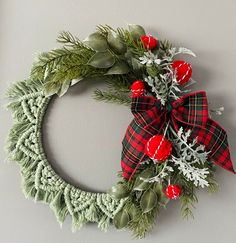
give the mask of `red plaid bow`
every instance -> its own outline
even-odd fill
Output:
[[[190,139],[197,137],[199,144],[205,145],[205,149],[209,152],[209,158],[222,167],[227,170],[235,173],[233,167],[230,155],[227,139],[227,135],[224,129],[214,121],[208,117],[208,106],[206,94],[205,92],[198,92],[194,93],[191,93],[178,99],[169,104],[165,107],[161,106],[160,101],[153,97],[145,96],[132,98],[131,110],[135,118],[132,121],[128,127],[124,138],[122,142],[123,148],[121,165],[124,177],[128,180],[132,177],[139,164],[145,158],[144,149],[147,142],[153,135],[159,134],[166,122],[167,113],[169,115],[170,121],[176,132],[182,127],[185,129],[191,129],[191,135]]]

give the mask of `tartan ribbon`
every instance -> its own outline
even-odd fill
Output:
[[[169,102],[166,106],[162,106],[159,100],[154,97],[147,96],[135,97],[132,98],[131,110],[134,116],[126,131],[126,133],[122,142],[123,147],[122,152],[121,165],[124,178],[130,180],[132,176],[135,172],[140,162],[142,162],[145,158],[144,149],[147,142],[151,137],[157,134],[161,131],[167,120],[169,118],[171,124],[177,133],[180,127],[186,129],[191,129],[191,133],[190,140],[197,137],[198,143],[204,145],[210,159],[223,168],[234,173],[233,165],[230,156],[229,148],[227,140],[227,135],[224,129],[216,122],[209,118],[208,113],[208,105],[206,93],[203,91],[188,94],[174,101]]]

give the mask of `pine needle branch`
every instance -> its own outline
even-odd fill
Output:
[[[218,192],[219,189],[219,185],[216,180],[214,176],[214,173],[213,173],[215,169],[214,166],[212,169],[212,165],[210,162],[209,165],[210,167],[209,168],[211,172],[208,176],[207,181],[208,179],[209,186],[207,188],[208,192],[211,194]]]
[[[64,44],[80,47],[80,48],[84,47],[83,43],[76,37],[72,35],[69,31],[63,31],[58,35],[57,42]]]
[[[96,29],[97,29],[97,31],[105,37],[107,37],[108,33],[111,31],[116,32],[115,29],[114,30],[111,26],[107,25],[98,25]]]
[[[172,44],[167,40],[161,41],[163,40],[159,40],[159,46],[162,51],[167,52],[168,50],[172,48]]]
[[[45,52],[39,55],[37,60],[33,65],[32,69],[31,70],[31,76],[32,78],[36,78],[42,80],[44,80],[47,75],[47,74],[59,69],[59,65],[63,64],[65,65],[73,60],[80,60],[81,58],[81,53],[78,53],[71,49],[64,47],[56,49],[55,49],[48,52]],[[87,53],[87,55],[91,54],[87,51],[85,54]]]
[[[182,185],[183,194],[182,195],[180,198],[181,208],[181,214],[184,219],[194,218],[193,212],[192,212],[195,207],[195,205],[198,201],[197,197],[195,193],[195,187],[193,182],[189,181],[187,181],[185,177],[183,175],[177,174],[176,177],[177,180],[176,181],[177,183]]]
[[[106,80],[106,82],[110,91],[114,90],[116,92],[122,92],[126,93],[130,92],[130,85],[132,84],[125,79],[119,76],[120,77],[112,77],[110,80],[110,78]]]
[[[129,106],[131,103],[131,99],[126,95],[118,93],[115,93],[107,91],[102,91],[98,89],[94,91],[94,97],[96,100],[103,101],[111,103],[114,103],[121,104]]]
[[[132,232],[134,237],[138,238],[139,239],[143,239],[150,230],[154,227],[156,220],[158,214],[160,210],[160,207],[157,205],[153,210],[147,213],[143,213],[141,209],[137,210],[136,218],[129,223],[129,228]]]
[[[197,198],[195,194],[186,194],[180,197],[182,198],[180,198],[181,204],[181,212],[182,218],[186,219],[193,218],[194,218],[193,212],[192,211],[195,207],[195,203],[199,202],[198,201]]]

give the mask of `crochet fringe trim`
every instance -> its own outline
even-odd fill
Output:
[[[116,200],[106,193],[98,193],[86,192],[69,184],[57,175],[47,160],[42,143],[42,124],[44,115],[51,98],[46,98],[42,90],[42,82],[38,80],[25,80],[12,85],[7,92],[7,96],[10,101],[6,108],[11,109],[13,116],[14,124],[9,133],[7,143],[8,159],[17,162],[20,168],[22,179],[22,188],[26,198],[33,198],[35,201],[49,204],[61,226],[68,214],[72,216],[72,231],[79,229],[88,222],[96,222],[101,230],[107,230],[117,212],[123,207],[125,200]]]

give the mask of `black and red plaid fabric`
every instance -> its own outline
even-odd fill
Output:
[[[209,156],[215,163],[228,170],[235,173],[233,168],[228,145],[226,131],[214,121],[208,117],[208,106],[206,94],[205,92],[197,92],[186,95],[175,101],[172,101],[169,108],[161,106],[160,102],[156,98],[147,96],[137,97],[132,99],[131,110],[135,118],[132,121],[128,127],[124,138],[122,142],[123,147],[122,154],[121,165],[124,177],[128,180],[132,177],[140,162],[145,159],[144,149],[147,142],[152,136],[158,134],[162,129],[166,122],[166,117],[169,112],[170,121],[176,131],[177,132],[181,126],[185,129],[192,129],[191,139],[197,137],[199,143],[205,145],[206,151],[209,151]]]
[[[134,172],[137,165],[144,157],[144,149],[145,145],[150,138],[161,130],[162,121],[164,114],[161,110],[156,104],[159,104],[154,97],[138,97],[132,99],[131,110],[135,118],[132,121],[128,127],[124,138],[122,142],[123,147],[122,154],[122,158],[121,165],[123,173],[124,178],[129,179]]]

